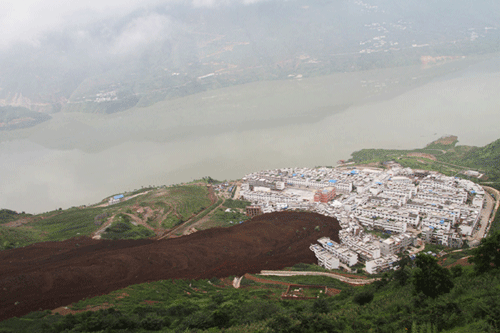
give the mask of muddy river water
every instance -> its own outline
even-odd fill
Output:
[[[237,179],[249,172],[278,167],[333,165],[340,159],[348,159],[352,152],[364,148],[418,148],[446,134],[458,135],[460,144],[483,145],[500,138],[500,59],[494,58],[476,63],[456,62],[430,68],[415,67],[340,74],[320,77],[253,83],[206,92],[112,115],[70,114],[57,114],[49,121],[32,128],[0,133],[0,207],[35,213],[78,205],[94,203],[109,195],[146,186],[178,183],[207,176],[219,179]]]

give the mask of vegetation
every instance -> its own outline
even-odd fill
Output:
[[[119,239],[139,239],[143,238],[154,237],[155,233],[148,229],[143,226],[137,225],[133,225],[130,221],[130,217],[124,214],[120,214],[116,216],[113,223],[110,227],[106,228],[105,232],[101,236],[101,238],[114,240]]]
[[[219,227],[227,227],[235,225],[243,221],[250,219],[249,217],[244,214],[237,211],[232,210],[231,212],[226,212],[224,208],[218,208],[210,217],[209,222],[205,223],[204,228]]]
[[[226,199],[224,203],[224,205],[225,207],[234,209],[238,208],[240,209],[244,209],[251,204],[249,201],[241,200]]]
[[[469,262],[474,263],[474,270],[479,274],[487,272],[496,269],[500,268],[500,232],[496,232],[485,238],[482,239],[479,247],[472,249],[471,251],[473,255],[469,260]]]
[[[443,294],[449,293],[454,286],[451,277],[450,271],[438,265],[436,259],[429,255],[423,254],[419,254],[416,258],[415,263],[416,267],[413,273],[413,282],[415,287],[414,292],[417,294],[422,293],[428,297],[435,298]]]
[[[37,219],[26,225],[40,232],[42,236],[42,241],[48,240],[53,241],[58,241],[67,239],[78,236],[89,235],[99,227],[95,224],[95,217],[105,212],[106,208],[88,208],[84,209],[78,208],[72,208],[62,211],[55,211],[37,216]]]
[[[23,212],[22,213],[18,213],[18,212],[6,209],[1,209],[0,212],[0,224],[2,224],[17,220],[24,217],[28,217],[32,215],[31,214],[27,214]]]
[[[5,223],[23,219],[23,225],[14,227],[0,226],[0,250],[22,246],[43,241],[59,241],[78,236],[88,236],[96,231],[115,214],[115,221],[102,236],[103,238],[116,239],[129,239],[146,238],[154,236],[152,232],[142,226],[134,226],[126,214],[133,215],[154,228],[162,228],[169,229],[187,220],[210,205],[210,200],[207,185],[192,184],[157,188],[147,187],[123,195],[131,198],[106,207],[107,198],[99,206],[83,207],[75,207],[65,210],[61,209],[33,216],[4,209],[0,210],[0,223]]]
[[[470,178],[473,180],[480,182],[496,183],[500,182],[500,171],[497,166],[500,165],[500,139],[497,140],[483,147],[457,146],[457,139],[449,144],[440,143],[442,138],[421,149],[405,150],[365,149],[353,153],[350,161],[360,164],[376,163],[380,165],[384,162],[392,160],[406,167],[417,169],[432,170],[440,172],[447,175],[454,176],[467,177],[461,173],[471,168],[486,174],[487,178],[481,179]],[[419,156],[408,156],[415,153],[428,154]],[[431,154],[433,159],[424,157]]]
[[[4,250],[28,245],[37,242],[41,239],[40,232],[22,227],[15,228],[0,226],[0,250]]]

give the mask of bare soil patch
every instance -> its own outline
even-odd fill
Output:
[[[134,284],[167,279],[198,279],[236,275],[241,276],[247,273],[257,273],[263,270],[278,270],[300,263],[313,263],[317,261],[309,246],[321,237],[328,236],[337,242],[340,227],[336,219],[313,213],[299,212],[281,212],[258,216],[242,224],[229,228],[217,228],[200,231],[190,235],[172,239],[156,240],[95,240],[85,237],[75,238],[61,242],[44,242],[21,248],[0,252],[0,320],[22,315],[41,309],[53,309],[68,305],[81,299],[101,295]],[[319,224],[321,231],[314,230]]]

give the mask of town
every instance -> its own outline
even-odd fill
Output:
[[[235,197],[249,201],[253,204],[246,208],[247,215],[251,216],[283,210],[305,210],[337,218],[342,228],[339,234],[340,244],[325,236],[317,240],[318,244],[312,244],[309,249],[315,253],[319,265],[329,269],[343,269],[349,271],[355,266],[373,274],[397,268],[398,254],[408,250],[410,257],[423,250],[426,243],[438,244],[455,248],[477,245],[481,239],[487,235],[495,199],[480,186],[470,180],[447,176],[434,171],[407,169],[394,162],[386,162],[387,169],[356,167],[285,168],[251,173],[242,178],[242,184],[236,189]]]

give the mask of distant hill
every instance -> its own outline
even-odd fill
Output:
[[[33,111],[23,107],[5,106],[0,106],[0,130],[10,130],[29,127],[34,126],[40,123],[51,119],[51,116],[47,114]]]

